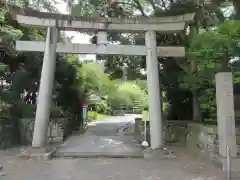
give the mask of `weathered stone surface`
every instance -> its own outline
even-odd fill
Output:
[[[125,131],[132,129],[132,122],[135,116],[116,116],[107,118],[101,121],[97,121],[91,124],[87,131],[84,135],[76,135],[71,137],[56,151],[55,156],[62,157],[85,157],[83,158],[90,157],[90,158],[97,157],[125,157],[142,158],[143,156],[141,147],[137,146],[137,142],[136,142],[131,134],[125,135]]]
[[[67,118],[51,118],[49,123],[48,130],[48,137],[49,143],[58,142],[62,142],[63,140],[63,128],[67,121]],[[22,118],[24,119],[20,119],[21,127],[20,131],[21,133],[21,141],[23,144],[24,145],[30,145],[32,141],[33,132],[34,128],[34,118]]]
[[[170,121],[168,123],[167,122],[168,126],[167,128],[165,123],[165,142],[168,144],[182,146],[186,147],[190,152],[197,154],[201,153],[202,154],[203,154],[210,159],[219,152],[219,143],[217,137],[217,126],[215,125],[207,125],[196,123],[187,122],[183,122],[179,121],[178,123]],[[144,125],[143,125],[141,120],[137,120],[135,123],[135,137],[141,142],[143,141],[144,129]],[[240,128],[236,127],[238,150],[239,152],[240,138]],[[185,127],[183,126],[188,125]]]
[[[219,154],[222,156],[226,156],[227,152],[226,150],[227,146],[230,148],[230,154],[232,157],[236,157],[237,155],[236,134],[235,118],[234,111],[234,104],[233,83],[233,76],[231,72],[220,72],[215,75],[216,83],[216,93],[217,115],[218,128],[219,150]]]
[[[28,147],[30,148],[23,149],[20,153],[19,157],[26,159],[42,160],[46,161],[51,159],[53,155],[53,154],[56,150],[57,149],[52,147],[42,148],[36,148]]]
[[[77,30],[81,29],[87,31],[91,31],[102,30],[109,31],[130,32],[144,32],[148,30],[158,31],[162,33],[168,33],[166,34],[182,31],[185,29],[186,22],[182,21],[161,23],[146,24],[142,23],[138,24],[130,23],[130,24],[108,23],[102,23],[90,21],[79,21],[73,20],[70,22],[67,20],[60,20],[44,18],[35,17],[29,16],[17,15],[17,20],[22,26],[43,28],[50,27],[57,27],[60,29],[65,30],[69,29],[70,30]]]
[[[41,18],[45,18],[61,20],[68,20],[89,21],[100,23],[104,23],[109,22],[119,24],[136,24],[145,23],[143,24],[150,23],[148,24],[154,23],[158,23],[179,22],[185,21],[188,22],[193,21],[195,14],[193,13],[189,13],[181,15],[176,16],[160,17],[156,17],[148,18],[144,17],[128,18],[112,18],[98,17],[93,14],[93,17],[92,15],[86,16],[73,16],[69,17],[69,15],[53,13],[43,12],[36,11],[29,9],[21,9],[23,10],[18,12],[23,15],[37,17]]]
[[[48,161],[44,161],[24,160],[14,156],[14,154],[10,155],[0,151],[0,162],[3,163],[6,176],[1,178],[5,180],[75,180],[83,179],[84,180],[225,180],[224,175],[220,170],[209,163],[209,161],[206,161],[198,157],[192,157],[184,149],[176,151],[174,148],[174,152],[176,152],[177,158],[169,160],[170,159],[164,159],[153,161],[147,161],[143,159],[137,158],[114,159],[106,158],[76,159],[63,159],[59,158]]]
[[[57,46],[56,52],[59,53],[81,54],[87,54],[91,53],[99,55],[117,55],[122,56],[127,55],[131,56],[140,55],[146,55],[148,49],[144,46],[134,45],[114,45],[110,44],[106,45],[84,44],[62,43],[58,43]],[[38,51],[40,52],[44,52],[45,47],[45,43],[40,41],[16,41],[16,47],[18,51],[34,52]],[[185,55],[185,48],[183,47],[178,47],[170,46],[166,47],[162,46],[158,46],[160,47],[157,47],[157,56],[166,57],[184,57]],[[124,114],[124,112],[121,113]]]
[[[55,156],[66,157],[103,157],[101,156],[108,157],[143,157],[142,153],[141,152],[141,147],[137,147],[136,144],[131,136],[102,136],[90,135],[86,135],[84,136],[77,136],[69,138],[65,144],[60,148],[59,148],[55,154]]]
[[[143,150],[143,152],[145,160],[154,160],[165,159],[169,159],[176,158],[176,157],[171,150],[170,150],[166,148],[161,148],[153,150],[150,148],[145,148],[147,149]]]

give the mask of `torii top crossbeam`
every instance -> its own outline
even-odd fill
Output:
[[[38,28],[43,27],[43,28],[56,26],[60,29],[78,30],[83,29],[83,30],[92,31],[101,30],[108,31],[139,32],[143,31],[152,30],[167,33],[169,33],[181,31],[185,28],[186,22],[190,22],[194,19],[195,13],[186,14],[178,16],[145,18],[125,18],[127,19],[113,18],[109,19],[101,17],[70,17],[66,15],[51,13],[40,12],[29,10],[22,10],[20,14],[16,15],[16,20],[21,24],[27,26],[37,26]],[[68,20],[71,19],[71,22]]]

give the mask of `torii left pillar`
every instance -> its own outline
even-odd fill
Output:
[[[150,124],[150,134],[151,148],[154,149],[162,148],[164,144],[163,129],[162,111],[161,104],[161,100],[159,82],[159,66],[157,58],[157,51],[156,36],[156,32],[154,31],[147,31],[145,34],[145,42],[147,50],[146,62],[147,70],[147,74],[148,96],[149,112]]]
[[[55,71],[56,63],[56,51],[59,33],[59,32],[58,28],[54,27],[48,27],[47,31],[45,49],[43,61],[39,91],[37,103],[37,109],[35,119],[34,131],[32,145],[33,148],[44,148],[47,144],[47,138],[48,128],[52,98],[52,92],[53,88]]]

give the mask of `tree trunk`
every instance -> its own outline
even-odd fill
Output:
[[[193,115],[193,120],[196,121],[201,121],[201,117],[200,104],[198,99],[198,95],[196,90],[193,90],[192,93],[192,99]]]
[[[231,67],[230,69],[229,63],[230,59],[229,61],[229,56],[227,52],[225,55],[226,56],[224,56],[220,59],[221,69],[220,71],[223,72],[231,72]]]
[[[239,20],[240,18],[240,1],[238,0],[233,0],[233,3],[236,14],[235,16],[235,20]]]
[[[192,89],[192,117],[194,121],[201,121],[201,114],[200,107],[200,103],[198,99],[197,89],[193,88]],[[195,24],[190,26],[190,38],[194,37],[195,36],[199,33],[199,26],[200,28],[199,19],[198,21],[201,11],[200,13],[199,8],[196,13],[196,20]],[[197,69],[197,65],[195,60],[193,59],[191,59],[190,64],[191,68],[191,72],[194,77],[194,74]],[[198,1],[196,1],[196,4],[198,4]]]

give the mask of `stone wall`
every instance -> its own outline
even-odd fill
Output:
[[[186,146],[191,152],[196,153],[202,153],[205,155],[210,156],[218,154],[218,143],[217,130],[217,126],[215,125],[206,125],[194,123],[188,123],[188,131],[186,141]],[[237,145],[240,145],[240,127],[238,127],[237,126],[236,131],[237,139],[236,137],[237,142]]]
[[[165,123],[164,124],[164,139],[166,143],[170,144],[181,145],[181,146],[186,144],[186,140],[187,132],[188,122],[182,121],[172,121]],[[144,139],[144,123],[141,118],[136,118],[135,121],[135,126],[134,130],[135,138],[137,141],[142,142]],[[149,130],[150,132],[149,126],[149,122],[147,122],[147,132],[148,132],[147,136],[147,140],[149,143],[150,145],[150,139]]]
[[[67,119],[65,118],[52,118],[49,123],[48,132],[48,139],[49,143],[61,141],[63,141],[63,137],[64,133],[63,130],[65,122],[66,124]],[[30,118],[26,118],[24,119],[20,119],[21,125],[20,129],[21,137],[21,144],[23,145],[27,145],[31,144],[33,136],[34,124],[34,119]]]
[[[217,131],[217,126],[213,125],[206,125],[195,123],[188,123],[188,133],[186,141],[186,146],[188,150],[194,153],[204,153],[205,155],[218,154],[218,150]]]
[[[165,143],[167,144],[176,145],[180,145],[186,147],[190,152],[195,153],[202,153],[202,154],[210,157],[213,155],[217,155],[218,153],[218,147],[217,126],[215,125],[206,125],[199,123],[193,123],[189,121],[168,121],[164,126],[164,135]],[[135,130],[136,137],[139,141],[143,141],[144,130],[141,118],[137,118],[139,119],[134,123],[136,123]],[[236,127],[237,137],[237,144],[240,145],[240,127]],[[148,140],[150,140],[149,136],[148,135]]]

